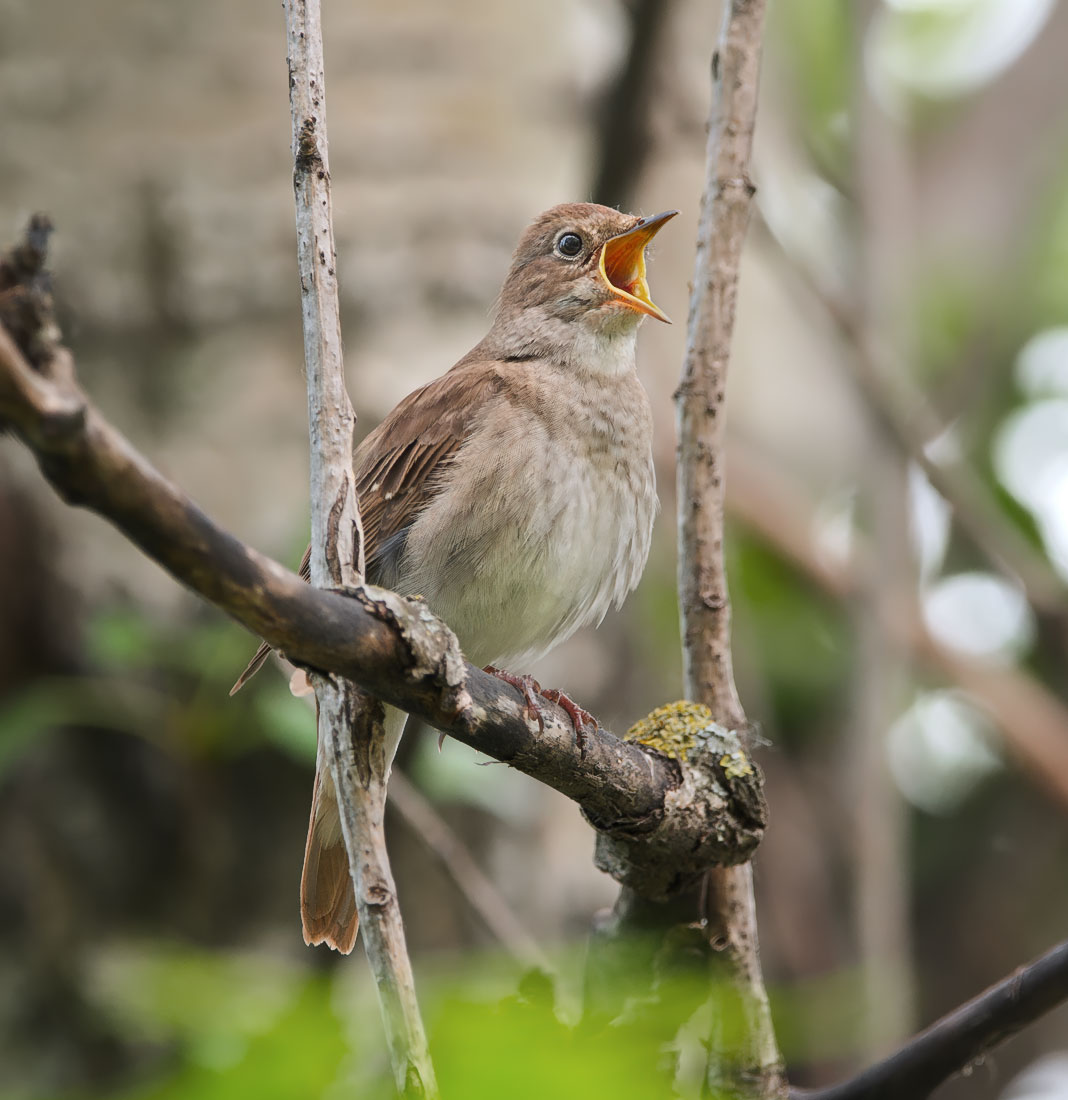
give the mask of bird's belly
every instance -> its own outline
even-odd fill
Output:
[[[647,556],[655,501],[651,469],[631,467],[627,461],[581,462],[557,448],[539,449],[524,466],[525,477],[484,479],[469,501],[443,494],[437,499],[454,503],[449,515],[435,513],[434,506],[413,526],[407,549],[406,590],[424,594],[430,605],[454,630],[467,657],[477,664],[510,664],[532,660],[583,626],[600,621],[614,600],[617,604],[636,583]]]

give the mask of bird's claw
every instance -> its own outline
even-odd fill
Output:
[[[584,756],[587,745],[586,734],[599,728],[596,718],[576,703],[565,693],[557,689],[542,689],[539,683],[529,674],[518,676],[492,666],[487,666],[484,670],[521,691],[524,698],[524,716],[528,721],[533,718],[537,720],[540,732],[544,732],[545,724],[544,714],[539,698],[558,705],[569,715],[574,731],[577,745]]]
[[[571,696],[553,686],[545,691],[539,692],[542,698],[546,698],[551,703],[555,703],[568,714],[576,734],[582,735],[598,729],[597,720],[586,708],[576,703]]]
[[[528,721],[535,717],[538,722],[540,732],[544,732],[544,717],[537,697],[542,694],[540,684],[529,674],[517,676],[507,671],[488,664],[483,670],[497,678],[521,691],[524,698],[524,718]]]

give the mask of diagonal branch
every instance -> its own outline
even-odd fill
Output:
[[[490,931],[521,965],[550,973],[553,969],[547,957],[497,887],[480,868],[465,843],[429,800],[402,771],[395,771],[390,780],[389,803],[423,842],[438,858],[462,894]]]
[[[896,1100],[901,1097],[922,1100],[952,1075],[960,1071],[1000,1043],[1068,999],[1068,941],[1065,941],[919,1033],[886,1059],[869,1067],[854,1078],[824,1089],[790,1091],[791,1100]]]
[[[179,488],[165,479],[100,413],[72,381],[53,381],[33,369],[0,324],[0,416],[33,451],[45,476],[65,500],[95,510],[177,579],[303,667],[331,671],[474,748],[536,778],[576,801],[603,833],[671,844],[683,864],[695,848],[707,862],[731,863],[747,859],[763,834],[747,790],[736,796],[735,778],[721,774],[704,818],[675,803],[687,768],[657,753],[598,728],[577,745],[570,717],[556,704],[543,704],[544,730],[528,720],[521,692],[465,661],[451,632],[421,601],[372,587],[343,591],[316,588],[213,523]]]
[[[679,597],[684,647],[685,690],[689,698],[708,704],[717,720],[736,730],[745,731],[748,724],[734,684],[730,644],[730,608],[723,554],[724,529],[725,387],[734,322],[739,270],[754,188],[748,176],[756,112],[765,3],[761,0],[733,0],[725,7],[723,28],[712,64],[713,85],[703,194],[683,375],[676,397],[678,444]],[[718,945],[744,1012],[745,1026],[740,1050],[718,1050],[708,1069],[711,1089],[753,1098],[779,1097],[784,1089],[783,1072],[760,967],[751,866],[717,869],[709,875],[708,917],[710,940]]]

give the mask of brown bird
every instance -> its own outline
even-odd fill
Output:
[[[355,450],[354,467],[364,529],[368,581],[406,594],[420,593],[454,631],[467,658],[478,665],[519,664],[535,659],[585,625],[596,624],[637,585],[647,558],[657,503],[651,447],[652,429],[648,399],[635,371],[636,332],[645,315],[668,321],[648,295],[644,247],[676,211],[643,219],[594,204],[561,204],[539,216],[520,238],[488,335],[445,374],[407,396]],[[358,931],[356,909],[330,771],[319,757],[301,888],[302,921],[305,941],[351,952]],[[386,707],[387,755],[391,760],[407,715]],[[232,690],[237,691],[269,654],[264,644]],[[579,730],[585,714],[560,693],[544,693],[564,704]],[[490,669],[521,687],[537,715],[531,681]]]

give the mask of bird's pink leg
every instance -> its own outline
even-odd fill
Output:
[[[539,731],[544,732],[544,719],[538,699],[542,692],[540,685],[533,677],[528,674],[517,676],[507,671],[488,664],[483,670],[510,685],[520,690],[524,698],[524,716],[529,720],[532,716],[537,719],[539,726]]]
[[[538,692],[543,698],[560,706],[570,716],[577,737],[581,740],[586,730],[595,730],[599,728],[596,718],[573,700],[565,693],[557,689],[548,689]]]
[[[558,705],[566,712],[571,720],[575,734],[577,746],[584,750],[586,742],[585,734],[588,729],[596,730],[599,726],[593,715],[577,704],[565,693],[556,689],[542,689],[539,683],[530,675],[517,676],[494,666],[486,666],[483,670],[522,691],[524,697],[526,718],[534,717],[538,720],[539,731],[543,732],[545,727],[544,718],[539,698]]]

